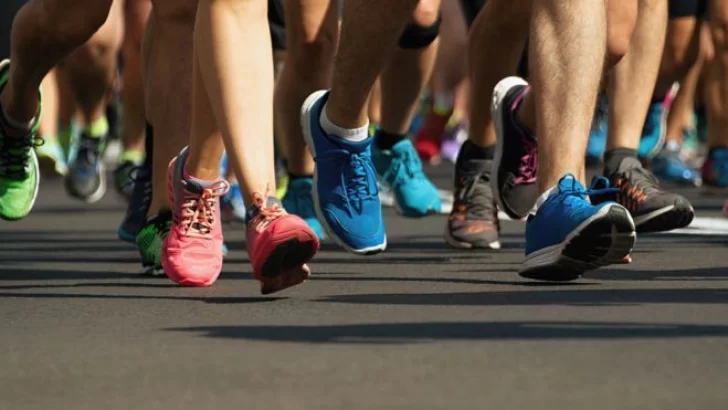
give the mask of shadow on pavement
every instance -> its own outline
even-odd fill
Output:
[[[173,328],[168,331],[198,333],[205,337],[229,339],[284,342],[358,344],[389,344],[422,343],[435,341],[482,340],[571,340],[628,339],[722,337],[728,336],[728,326],[711,326],[680,324],[671,324],[592,322],[462,322],[458,323],[437,322],[433,323],[405,323],[316,326],[216,326]]]
[[[212,304],[242,304],[271,302],[288,299],[284,297],[226,297],[204,296],[188,296],[166,295],[135,295],[72,293],[58,293],[0,292],[0,298],[15,298],[28,299],[32,298],[81,300],[90,299],[113,300],[149,300],[172,301],[194,301]],[[86,284],[91,287],[99,286],[94,284]]]
[[[552,306],[556,305],[571,306],[627,306],[668,303],[717,304],[728,303],[728,289],[597,289],[591,288],[587,290],[579,288],[578,290],[552,290],[496,292],[425,293],[367,294],[334,295],[318,299],[319,302],[355,304],[435,306]]]

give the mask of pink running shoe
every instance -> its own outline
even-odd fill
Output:
[[[168,170],[168,187],[173,217],[170,231],[163,244],[161,259],[162,267],[169,278],[177,284],[185,286],[203,287],[213,285],[222,270],[223,251],[223,237],[221,225],[220,199],[229,189],[229,185],[224,179],[205,184],[186,179],[184,175],[184,169],[188,151],[186,147],[178,156],[171,161]]]
[[[256,193],[253,198],[254,203],[248,207],[246,238],[246,246],[253,269],[254,277],[261,282],[261,294],[267,294],[274,293],[305,282],[310,275],[310,270],[306,263],[311,260],[320,247],[320,243],[318,237],[304,220],[297,216],[287,213],[276,198]]]

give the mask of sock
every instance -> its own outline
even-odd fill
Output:
[[[84,135],[93,138],[99,139],[104,137],[108,135],[109,131],[109,124],[107,119],[104,115],[86,126],[84,129]]]
[[[143,151],[135,150],[124,150],[120,157],[120,162],[130,162],[134,164],[140,164],[144,161],[145,157],[145,153]]]
[[[452,113],[454,105],[454,93],[450,92],[436,94],[433,99],[432,110],[434,113],[443,116],[448,116]]]
[[[361,127],[357,128],[349,129],[337,126],[330,121],[326,113],[326,108],[328,103],[326,103],[321,111],[320,120],[320,125],[327,134],[352,142],[358,142],[366,140],[369,136],[369,125],[368,123]]]
[[[153,152],[153,128],[148,122],[146,126],[145,139],[145,150],[146,154],[144,160],[144,167],[151,171],[152,170]]]
[[[289,179],[289,181],[294,181],[300,179],[308,179],[313,178],[313,174],[295,174],[289,171],[287,171]]]
[[[377,147],[381,150],[392,150],[393,146],[407,138],[407,135],[397,134],[391,133],[380,129],[375,138],[375,143]]]
[[[626,148],[617,148],[615,149],[607,150],[605,154],[604,165],[604,176],[610,176],[618,171],[620,163],[626,158],[631,158],[638,159],[637,150]]]
[[[218,181],[216,180],[206,180],[195,177],[190,174],[185,167],[183,172],[183,176],[184,180],[197,184],[204,188],[206,188],[212,185]]]
[[[458,161],[477,160],[490,160],[494,158],[495,150],[495,145],[488,146],[482,147],[474,143],[468,140],[463,143],[460,152],[458,156]]]

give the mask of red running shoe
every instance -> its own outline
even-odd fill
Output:
[[[254,202],[248,209],[247,221],[246,244],[247,249],[253,269],[254,277],[261,282],[261,293],[265,295],[280,291],[306,281],[310,275],[310,270],[306,263],[311,260],[320,247],[319,239],[304,220],[297,216],[287,213],[275,197],[256,193],[253,198]]]
[[[205,184],[185,179],[184,170],[188,150],[186,147],[178,156],[171,161],[168,170],[168,185],[171,209],[173,215],[171,227],[162,247],[161,264],[168,277],[176,283],[185,286],[205,287],[213,284],[221,273],[223,256],[223,236],[221,226],[220,199],[229,189],[229,185],[224,179]]]

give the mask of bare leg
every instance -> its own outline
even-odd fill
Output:
[[[300,120],[300,108],[305,98],[314,91],[329,87],[334,56],[338,40],[339,28],[338,22],[339,10],[338,1],[326,0],[285,0],[284,4],[287,48],[285,63],[276,87],[275,103],[279,134],[277,137],[290,174],[301,176],[312,176],[314,169],[313,160],[305,145],[302,134]]]
[[[373,85],[395,48],[398,37],[418,2],[414,0],[347,0],[344,6],[343,25],[341,35],[341,46],[337,54],[331,90],[326,110],[328,117],[332,123],[345,128],[358,128],[368,124],[366,103]],[[371,24],[372,20],[379,24]]]
[[[418,103],[418,98],[430,78],[437,56],[439,42],[436,38],[432,43],[422,48],[405,49],[399,46],[381,76],[382,101],[381,122],[382,131],[403,136],[407,134]],[[425,0],[420,2],[413,16],[412,23],[419,27],[430,27],[437,22],[440,4],[440,0]]]
[[[639,0],[639,9],[636,28],[633,34],[630,48],[626,55],[613,69],[610,77],[609,92],[609,133],[607,145],[607,151],[619,148],[638,149],[641,135],[650,102],[652,98],[663,49],[654,45],[664,43],[667,21],[667,3],[663,0]]]
[[[706,109],[707,107],[709,137],[708,142],[709,148],[728,148],[728,99],[728,0],[713,0],[709,5],[710,21],[710,30],[715,53],[714,58],[706,67],[705,89]]]
[[[225,147],[233,165],[247,203],[252,203],[254,193],[263,193],[275,187],[275,173],[273,161],[273,61],[271,43],[258,41],[269,36],[267,20],[267,5],[263,1],[201,0],[197,15],[195,37],[196,70],[192,135],[187,169],[190,174],[202,179],[214,180],[219,178],[221,155]],[[245,56],[237,52],[242,46],[246,51]]]
[[[34,0],[29,2],[18,12],[13,23],[11,52],[13,60],[9,82],[2,92],[0,100],[8,116],[18,121],[28,121],[34,116],[38,108],[37,91],[43,79],[52,68],[71,51],[87,41],[105,21],[113,0]]]
[[[144,135],[146,120],[144,89],[144,84],[142,76],[141,46],[152,3],[148,0],[126,0],[125,9],[125,34],[122,49],[125,61],[125,68],[123,72],[123,91],[122,96],[124,108],[124,131],[123,142],[125,151],[144,153]]]
[[[153,217],[161,210],[170,209],[167,190],[167,168],[170,162],[188,142],[191,124],[192,102],[192,42],[197,0],[152,0],[153,7],[143,45],[143,71],[147,118],[154,128],[152,176],[153,195],[148,215]]]

